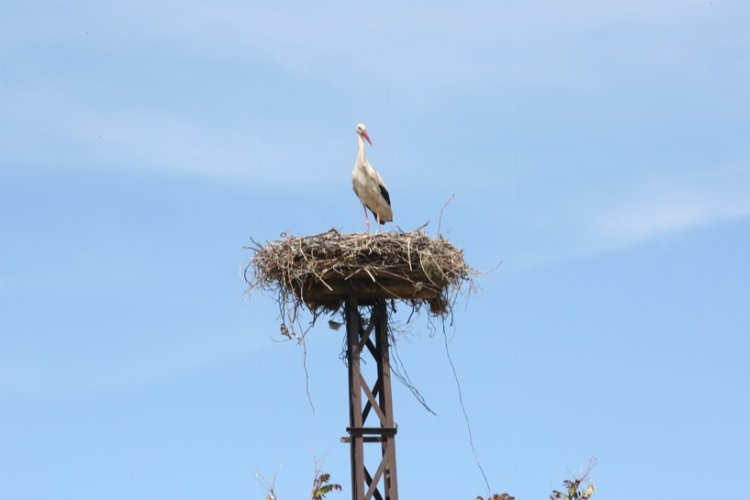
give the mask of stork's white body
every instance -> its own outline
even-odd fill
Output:
[[[364,125],[360,124],[356,128],[358,136],[358,152],[352,176],[352,183],[354,192],[359,198],[363,205],[367,227],[369,232],[369,218],[367,214],[367,208],[374,214],[379,227],[379,225],[393,220],[390,197],[382,177],[372,166],[366,158],[364,140],[369,138]]]

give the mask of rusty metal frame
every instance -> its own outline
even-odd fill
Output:
[[[347,330],[347,357],[349,388],[350,425],[346,428],[349,435],[341,440],[350,444],[353,500],[398,500],[395,443],[397,428],[394,422],[390,371],[387,310],[384,298],[375,300],[371,308],[371,318],[364,326],[360,310],[366,306],[361,305],[357,295],[347,297],[345,311]],[[367,468],[365,462],[365,444],[380,443],[379,461],[373,476]],[[376,380],[370,385],[361,372],[362,355],[369,355],[374,360],[377,373]],[[367,426],[368,418],[375,421],[376,425]]]

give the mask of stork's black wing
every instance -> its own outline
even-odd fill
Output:
[[[386,188],[383,184],[379,184],[379,186],[380,192],[382,196],[386,201],[389,207],[390,205],[391,207],[391,203],[389,194]]]

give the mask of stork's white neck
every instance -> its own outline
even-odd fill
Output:
[[[358,164],[364,164],[364,161],[366,157],[365,154],[365,146],[364,141],[361,135],[357,134],[358,140]]]

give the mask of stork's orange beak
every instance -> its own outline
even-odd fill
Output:
[[[367,141],[369,143],[372,145],[373,145],[368,135],[366,130],[363,130],[361,134]]]

